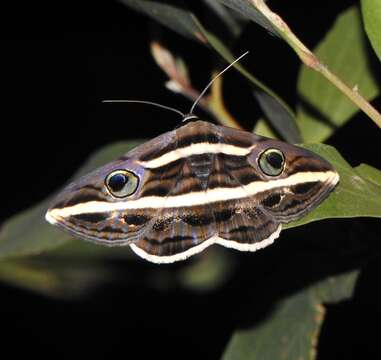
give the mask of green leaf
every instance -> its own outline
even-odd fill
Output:
[[[300,133],[295,121],[295,117],[285,110],[275,98],[271,96],[264,92],[259,91],[255,91],[254,94],[260,106],[263,111],[266,118],[270,123],[275,130],[281,135],[283,139],[290,143],[301,143],[301,138]]]
[[[253,132],[258,135],[269,138],[276,139],[278,138],[277,134],[275,134],[275,132],[265,120],[260,118],[261,119],[258,119],[254,127]]]
[[[46,222],[44,216],[50,202],[50,198],[39,204],[14,216],[4,223],[2,225],[0,229],[0,259],[4,258],[34,254],[54,248],[70,240],[70,236]],[[140,141],[133,141],[127,144],[118,143],[113,145],[107,146],[94,154],[85,164],[74,177],[74,179],[102,165],[126,152],[137,145]]]
[[[380,0],[361,0],[363,20],[365,25],[365,29],[373,48],[377,55],[381,61],[381,4]]]
[[[362,164],[355,168],[356,172],[360,173],[362,177],[373,183],[378,186],[381,187],[381,180],[380,171],[377,169],[373,167],[366,164]]]
[[[204,43],[205,39],[194,22],[191,12],[167,4],[163,4],[154,1],[140,0],[118,0],[122,3],[140,12],[141,12],[181,35],[193,40],[200,41]]]
[[[298,226],[315,221],[330,218],[374,217],[381,217],[381,171],[375,169],[371,167],[363,165],[357,168],[352,168],[342,157],[336,149],[330,146],[321,144],[311,144],[302,146],[318,154],[330,162],[338,172],[340,176],[340,182],[336,188],[322,204],[316,209],[299,220],[285,225],[284,228],[288,228]]]
[[[112,281],[115,274],[110,267],[106,267],[102,262],[88,262],[74,263],[72,259],[66,258],[64,262],[54,261],[46,261],[42,258],[34,259],[24,259],[0,261],[0,281],[14,287],[20,288],[39,293],[48,296],[70,299],[89,294],[89,291],[107,281]]]
[[[342,301],[350,299],[353,295],[355,288],[356,283],[358,278],[360,274],[358,270],[354,270],[347,273],[329,277],[313,286],[313,291],[314,295],[320,303],[324,303],[333,304]]]
[[[182,286],[192,291],[203,292],[212,291],[224,285],[227,281],[232,273],[232,269],[235,264],[233,259],[230,255],[231,253],[226,251],[220,247],[216,246],[208,249],[199,256],[194,263],[192,263],[180,270],[178,277]]]
[[[9,260],[0,262],[0,278],[1,282],[17,287],[31,290],[43,293],[47,293],[54,292],[56,287],[56,283],[57,279],[50,273],[48,269],[37,269],[22,263],[14,261]]]
[[[240,35],[242,31],[242,27],[239,21],[236,20],[229,11],[229,10],[218,2],[214,0],[204,0],[205,4],[211,8],[214,11],[215,15],[219,17],[226,26],[226,27],[234,38],[236,38]]]
[[[357,7],[353,6],[339,16],[333,27],[317,47],[314,52],[327,66],[350,86],[358,88],[359,92],[368,100],[375,98],[379,93],[379,87],[372,73],[368,63],[366,42],[362,26],[360,13]],[[318,73],[303,66],[300,72],[298,82],[298,90],[301,102],[297,112],[297,121],[304,142],[321,142],[325,140],[338,128],[344,125],[359,109],[342,93]]]
[[[218,1],[231,8],[238,12],[245,17],[253,21],[264,28],[271,33],[278,36],[278,31],[270,21],[266,19],[266,17],[259,11],[258,11],[253,3],[247,0],[218,0]]]
[[[355,284],[359,273],[355,271],[350,273],[329,278],[311,287],[302,290],[279,302],[275,309],[265,321],[252,328],[236,331],[229,342],[222,359],[227,360],[243,359],[248,360],[267,360],[279,359],[283,360],[316,359],[316,346],[325,311],[322,304],[336,302],[350,298],[353,293]]]

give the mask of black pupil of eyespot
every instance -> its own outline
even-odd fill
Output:
[[[126,175],[122,174],[114,174],[109,180],[109,184],[108,184],[111,189],[116,192],[119,191],[121,191],[128,181],[128,177]]]
[[[273,151],[269,153],[268,153],[266,157],[267,162],[274,168],[277,169],[281,169],[283,165],[283,157],[277,152]]]

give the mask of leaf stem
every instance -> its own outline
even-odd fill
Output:
[[[287,24],[283,20],[280,16],[270,10],[263,0],[250,0],[253,5],[267,20],[271,22],[273,26],[277,29],[278,34],[283,38],[296,53],[302,62],[308,67],[320,73],[330,82],[335,86],[354,103],[364,112],[381,128],[381,115],[356,89],[352,89],[346,84],[339,77],[333,73],[307,48],[291,30]]]

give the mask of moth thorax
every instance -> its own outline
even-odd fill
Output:
[[[193,172],[202,183],[205,183],[205,187],[207,185],[207,181],[212,170],[213,159],[213,155],[211,154],[203,154],[199,155],[194,155],[190,157],[190,164]]]

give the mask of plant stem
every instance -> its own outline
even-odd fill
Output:
[[[270,10],[263,0],[250,0],[253,5],[276,29],[278,33],[289,45],[296,53],[302,62],[308,67],[320,73],[335,86],[354,103],[364,112],[381,128],[381,114],[362,96],[356,90],[351,88],[341,80],[338,76],[333,73],[302,43],[283,20],[280,16]]]

